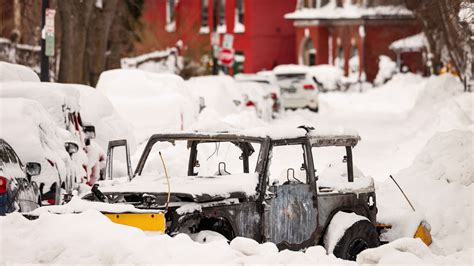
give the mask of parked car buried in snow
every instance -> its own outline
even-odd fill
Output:
[[[19,157],[10,145],[4,140],[0,138],[0,215],[4,215],[13,211],[28,212],[33,210],[41,205],[41,201],[40,192],[37,183],[31,178],[41,173],[41,164],[34,162],[29,162],[23,165]]]
[[[133,175],[128,164],[129,177],[117,178],[112,182],[103,182],[103,186],[84,196],[85,200],[133,204],[137,209],[164,210],[166,219],[166,233],[173,235],[179,233],[193,234],[208,230],[217,232],[230,239],[240,235],[261,242],[273,241],[281,249],[299,250],[317,244],[323,244],[337,256],[346,259],[353,259],[362,250],[380,245],[376,227],[376,197],[372,179],[354,171],[352,160],[352,149],[360,139],[357,134],[347,133],[323,134],[305,127],[296,129],[276,129],[274,134],[268,134],[264,131],[256,131],[206,134],[201,133],[157,134],[150,137]],[[342,166],[336,169],[329,164],[329,171],[316,170],[318,157],[325,158],[318,152],[325,147],[339,148],[343,155],[337,160]],[[351,213],[351,217],[345,219],[343,214],[339,216],[345,226],[331,226],[334,216],[341,213]],[[108,154],[113,154],[113,149],[121,145],[126,145],[126,141],[112,142]],[[113,174],[112,159],[108,160],[107,177]]]
[[[288,109],[307,108],[316,113],[319,109],[319,92],[316,84],[309,72],[309,68],[307,66],[295,65],[281,65],[274,68],[273,72],[276,77],[281,90],[281,100],[283,108]]]

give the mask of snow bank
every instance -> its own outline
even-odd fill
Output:
[[[394,176],[407,194],[421,218],[425,219],[431,226],[431,232],[435,244],[448,253],[474,247],[473,234],[473,216],[468,214],[472,213],[472,196],[474,192],[474,186],[471,182],[474,180],[473,147],[474,132],[470,131],[454,130],[450,131],[437,133],[418,154],[411,166],[401,171]],[[392,223],[394,216],[402,216],[409,217],[414,215],[405,214],[411,212],[406,202],[395,186],[389,181],[379,185],[377,191],[379,206],[379,221]],[[388,235],[393,239],[404,235]],[[408,226],[406,219],[400,226]],[[396,229],[395,230],[407,232],[408,229]],[[395,217],[395,226],[400,223]],[[415,217],[407,219],[418,219]],[[401,215],[396,215],[397,211]]]
[[[0,61],[0,82],[13,81],[23,81],[40,82],[40,80],[37,74],[30,68],[26,66]]]
[[[374,249],[368,249],[364,251],[357,256],[357,263],[364,265],[373,265],[377,264],[387,265],[391,264],[432,265],[464,265],[472,263],[472,256],[474,249],[467,250],[462,252],[455,253],[447,256],[434,255],[431,250],[419,239],[407,238],[403,238]]]
[[[380,55],[382,56],[379,56],[379,66],[378,64],[379,69],[375,78],[374,83],[375,85],[379,86],[385,83],[393,77],[393,76],[397,71],[397,67],[395,62],[390,59],[390,57],[384,55]]]
[[[172,237],[166,235],[148,234],[136,228],[113,223],[106,217],[97,211],[92,210],[77,214],[68,214],[58,215],[45,213],[36,220],[31,221],[16,213],[0,218],[0,223],[2,243],[9,243],[2,246],[0,253],[0,260],[6,264],[25,264],[29,263],[60,264],[153,264],[158,262],[162,263],[179,264],[189,263],[196,264],[260,264],[270,262],[280,264],[338,264],[355,265],[355,263],[338,259],[331,255],[327,256],[323,247],[312,247],[303,252],[286,251],[279,252],[274,244],[269,243],[259,244],[249,239],[237,238],[232,241],[230,245],[225,241],[208,241],[204,244],[193,241],[189,236],[182,234]]]

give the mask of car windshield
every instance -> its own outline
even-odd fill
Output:
[[[234,175],[232,174],[254,173],[256,169],[256,165],[260,150],[260,144],[256,142],[252,143],[248,142],[214,141],[196,141],[181,140],[173,142],[163,141],[159,141],[154,143],[147,157],[143,168],[140,175],[156,175],[161,176],[165,174],[163,164],[160,157],[162,157],[169,176],[186,176],[190,175],[201,176]],[[193,151],[196,151],[195,155]]]

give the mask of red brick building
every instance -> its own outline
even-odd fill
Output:
[[[285,14],[294,11],[296,4],[296,0],[146,0],[144,8],[143,19],[148,29],[152,31],[154,39],[148,41],[156,49],[162,49],[173,46],[180,40],[184,43],[183,54],[199,62],[204,54],[211,55],[211,32],[215,31],[221,34],[221,42],[224,33],[234,34],[234,49],[243,65],[244,72],[255,72],[265,69],[271,69],[276,65],[296,62],[295,52],[295,32],[292,21],[284,19]]]
[[[369,81],[373,81],[378,71],[378,55],[387,55],[396,61],[396,55],[389,47],[391,43],[397,40],[420,32],[421,28],[411,11],[407,10],[403,4],[403,0],[300,0],[295,11],[285,15],[285,18],[293,22],[296,29],[296,41],[295,50],[299,64],[311,65],[322,64],[329,64],[339,66],[344,69],[345,74]],[[402,63],[414,72],[421,71],[422,65],[420,55],[415,56],[406,56]]]

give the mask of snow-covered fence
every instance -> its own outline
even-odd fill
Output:
[[[136,57],[124,58],[121,59],[121,67],[126,69],[133,68],[145,70],[152,72],[165,72],[179,74],[182,68],[182,60],[178,52],[177,48],[173,47],[165,50],[160,51],[156,51],[149,53],[140,55]]]
[[[9,40],[10,39],[0,38],[0,60],[29,66],[37,72],[39,71],[40,55],[41,50],[40,46],[35,46],[23,44],[14,43]]]

